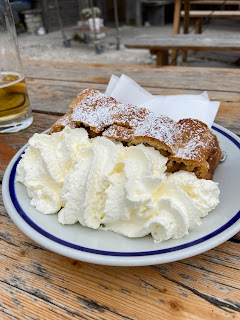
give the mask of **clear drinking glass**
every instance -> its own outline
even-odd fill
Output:
[[[0,133],[17,132],[31,125],[33,119],[31,111],[27,89],[21,63],[18,46],[15,26],[9,2],[9,0],[0,1]]]

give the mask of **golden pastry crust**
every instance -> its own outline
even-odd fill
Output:
[[[149,110],[118,102],[113,98],[106,96],[98,91],[91,89],[86,89],[76,97],[69,107],[70,111],[56,122],[50,129],[49,134],[60,131],[66,126],[70,126],[71,128],[86,127],[91,138],[97,135],[102,135],[109,138],[113,138],[129,145],[143,144],[151,146],[159,150],[161,154],[168,157],[167,171],[172,172],[180,170],[184,170],[195,173],[198,178],[211,179],[221,157],[221,150],[218,141],[216,137],[207,125],[196,119],[183,119],[178,122],[174,121],[168,117],[156,115]]]

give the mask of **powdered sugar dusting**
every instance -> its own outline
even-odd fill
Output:
[[[146,137],[154,139],[163,142],[166,146],[170,147],[173,153],[177,149],[179,141],[179,133],[180,133],[178,124],[169,118],[165,116],[161,116],[153,114],[154,113],[149,113],[145,120],[138,125],[134,133],[134,134],[136,138],[141,137]]]
[[[103,136],[110,138],[112,138],[125,142],[131,142],[133,138],[133,130],[125,127],[114,125],[111,126],[103,132]]]
[[[135,129],[136,128],[142,123],[146,121],[146,117],[151,113],[150,111],[144,108],[139,108],[135,106],[128,104],[124,104],[120,103],[116,106],[118,107],[113,110],[113,115],[112,115],[114,122],[115,123],[119,125]]]
[[[181,137],[179,147],[177,151],[174,155],[175,157],[187,159],[192,159],[196,161],[201,161],[206,158],[208,154],[214,147],[215,142],[214,135],[208,128],[206,125],[197,120],[193,119],[184,119],[179,121],[180,131],[181,132],[180,139]]]
[[[203,159],[202,156],[202,148],[204,147],[203,143],[195,143],[197,142],[193,140],[191,141],[190,141],[182,147],[180,147],[174,155],[174,157],[182,159],[183,158],[187,160],[191,160],[200,161]]]
[[[94,90],[89,90],[89,95],[78,103],[73,110],[72,115],[72,120],[83,123],[85,126],[89,126],[98,133],[102,131],[106,127],[112,124],[113,122],[111,115],[111,109],[115,107],[116,103],[115,99],[105,96],[99,92]]]

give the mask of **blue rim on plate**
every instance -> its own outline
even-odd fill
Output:
[[[88,248],[63,240],[51,234],[40,227],[35,223],[31,219],[24,211],[18,201],[15,190],[15,181],[16,169],[17,165],[21,158],[21,155],[25,152],[23,151],[19,157],[18,157],[13,166],[10,173],[9,182],[8,189],[9,187],[9,193],[12,203],[20,217],[33,229],[40,234],[48,239],[66,247],[71,248],[76,250],[93,254],[109,256],[116,257],[139,257],[163,254],[181,250],[197,245],[206,241],[220,234],[225,231],[229,228],[240,219],[240,210],[225,224],[216,230],[200,238],[190,242],[180,245],[163,249],[151,251],[135,252],[124,252],[106,251]],[[214,126],[211,128],[223,135],[227,138],[240,149],[240,143],[233,137],[226,132],[220,129],[219,127]]]

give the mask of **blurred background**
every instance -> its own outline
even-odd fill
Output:
[[[22,59],[79,62],[121,64],[133,64],[156,65],[156,56],[153,50],[128,48],[124,45],[139,37],[164,37],[173,35],[173,25],[175,0],[144,1],[138,0],[97,0],[93,1],[85,0],[24,0],[22,1],[12,1],[13,10],[17,3],[21,2],[25,7],[20,8],[14,15]],[[221,36],[225,38],[233,38],[239,43],[240,17],[240,1],[216,0],[202,2],[196,7],[194,0],[189,3],[194,6],[194,10],[207,10],[208,14],[201,20],[202,26],[201,35],[214,38]],[[201,50],[199,51],[189,51],[186,61],[182,60],[181,51],[177,55],[176,65],[239,68],[240,51],[221,51]],[[236,16],[225,15],[224,19],[214,16],[215,10],[237,12]],[[195,20],[190,18],[189,27],[189,34],[195,34]],[[180,33],[183,33],[183,22],[180,27]],[[182,11],[184,8],[184,1],[182,1]],[[26,1],[29,4],[26,10]],[[18,13],[19,21],[16,17]]]

